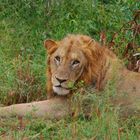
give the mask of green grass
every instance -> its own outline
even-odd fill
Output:
[[[46,61],[46,51],[43,45],[43,41],[47,38],[52,38],[58,40],[70,33],[77,33],[89,35],[99,41],[100,32],[103,31],[106,33],[108,43],[111,40],[114,33],[118,33],[118,35],[115,39],[115,51],[119,57],[123,56],[125,45],[134,40],[136,44],[139,44],[139,37],[133,38],[132,35],[132,31],[122,32],[119,30],[123,27],[129,27],[128,22],[132,20],[133,18],[134,11],[139,9],[140,5],[137,0],[123,0],[119,1],[115,0],[110,1],[106,0],[76,0],[78,1],[70,0],[52,0],[48,2],[45,0],[38,0],[34,1],[30,0],[13,1],[9,0],[1,0],[0,33],[1,40],[0,51],[0,104],[9,105],[15,103],[27,102],[46,99],[46,77],[45,73]],[[48,121],[40,119],[39,120],[35,119],[27,118],[23,120],[23,124],[21,124],[21,119],[15,118],[0,120],[0,136],[2,139],[2,134],[11,140],[11,136],[17,140],[25,138],[32,139],[75,139],[82,139],[113,140],[121,138],[122,139],[135,140],[139,139],[139,127],[140,123],[138,119],[133,118],[120,122],[116,108],[112,108],[107,99],[103,97],[99,97],[93,94],[92,96],[93,102],[92,101],[93,107],[101,111],[96,111],[92,114],[92,118],[88,120],[81,115],[75,118],[68,118],[58,121]],[[117,131],[122,129],[122,132]],[[108,92],[112,92],[112,90]]]

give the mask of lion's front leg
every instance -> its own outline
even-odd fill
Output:
[[[17,104],[5,107],[1,107],[0,110],[0,117],[6,117],[17,116],[21,116],[23,117],[27,115],[30,115],[34,117],[43,117],[49,119],[59,119],[64,117],[68,115],[69,113],[69,103],[68,99],[60,97],[56,97],[48,100],[36,102],[29,103]]]

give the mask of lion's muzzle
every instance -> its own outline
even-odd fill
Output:
[[[66,78],[59,78],[59,77],[55,75],[52,80],[53,84],[53,88],[54,92],[58,94],[59,95],[67,95],[70,91],[70,90],[67,85],[68,79]]]

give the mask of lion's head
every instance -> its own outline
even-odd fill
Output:
[[[91,38],[87,36],[83,35],[69,35],[60,41],[46,40],[45,43],[45,48],[46,46],[49,57],[48,55],[48,67],[49,71],[48,75],[50,75],[50,80],[51,84],[48,86],[52,86],[52,90],[59,95],[65,95],[69,94],[71,90],[69,87],[69,83],[75,83],[80,80],[82,80],[86,83],[91,83],[98,75],[99,68],[98,64],[99,56],[104,54],[100,54],[99,47],[100,45]]]

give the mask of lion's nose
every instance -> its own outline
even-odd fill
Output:
[[[66,79],[61,79],[57,77],[54,77],[61,83],[62,83],[66,81],[68,80]]]

